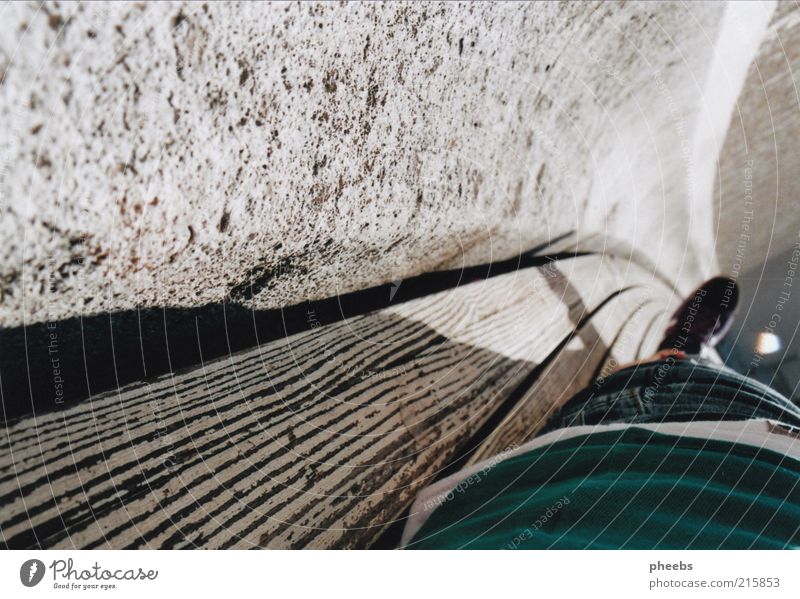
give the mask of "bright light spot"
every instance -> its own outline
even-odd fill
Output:
[[[774,353],[780,350],[782,346],[780,338],[775,334],[768,332],[762,332],[757,335],[755,346],[755,351],[763,355]]]
[[[586,348],[585,344],[581,338],[576,334],[568,343],[565,349],[571,351],[580,351]]]

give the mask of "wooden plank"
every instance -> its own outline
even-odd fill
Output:
[[[608,376],[616,365],[635,359],[638,346],[637,335],[641,334],[649,321],[648,312],[658,305],[652,296],[652,287],[639,286],[617,295],[601,308],[567,341],[516,405],[478,447],[466,463],[473,464],[520,445],[533,438],[557,409],[596,378]],[[637,273],[642,283],[649,283],[641,271]],[[634,278],[627,276],[629,282]]]
[[[681,297],[674,293],[670,293],[665,296],[663,301],[659,303],[660,309],[653,314],[650,321],[646,326],[640,337],[640,342],[637,351],[637,358],[643,358],[648,357],[654,354],[663,338],[664,334],[673,314],[683,300]]]
[[[2,430],[0,464],[0,532],[8,547],[364,547],[401,512],[522,381],[571,333],[576,322],[625,285],[626,264],[608,257],[581,257],[550,267],[520,271],[463,286],[387,310],[320,327],[283,339],[178,373],[97,397],[70,409],[13,423]]]
[[[644,356],[640,354],[642,347],[641,341],[645,335],[651,331],[653,324],[663,313],[667,304],[666,299],[663,295],[654,296],[648,293],[647,300],[640,305],[636,309],[623,324],[622,328],[619,333],[597,373],[597,378],[604,379],[615,370],[625,366],[636,360],[650,355]]]

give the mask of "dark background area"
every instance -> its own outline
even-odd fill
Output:
[[[800,309],[800,270],[796,261],[797,251],[795,246],[767,261],[763,267],[759,266],[744,273],[736,279],[740,287],[740,299],[733,328],[719,346],[720,354],[729,366],[774,388],[791,399],[795,404],[800,404]],[[765,332],[777,335],[781,347],[773,353],[759,356],[755,349],[758,335]],[[773,317],[777,314],[779,319]]]
[[[0,388],[3,420],[7,421],[29,414],[62,409],[92,396],[138,381],[196,366],[204,362],[309,329],[313,321],[326,324],[478,280],[523,268],[538,266],[576,254],[544,256],[536,255],[543,248],[536,248],[510,260],[458,270],[436,272],[327,299],[274,310],[252,310],[233,303],[214,304],[192,309],[145,309],[67,319],[52,323],[41,323],[0,330]],[[54,363],[55,356],[63,387],[63,403],[56,403]],[[49,352],[52,332],[56,335],[57,352]]]

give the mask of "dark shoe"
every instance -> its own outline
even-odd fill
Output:
[[[659,350],[673,349],[692,354],[700,353],[703,346],[713,347],[723,338],[730,328],[733,321],[733,314],[738,301],[738,286],[734,280],[726,277],[715,277],[701,285],[676,311],[660,345]]]

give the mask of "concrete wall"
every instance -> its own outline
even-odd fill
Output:
[[[359,4],[209,4],[13,4],[4,6],[0,26],[0,100],[2,176],[0,183],[0,327],[145,307],[189,307],[231,301],[254,308],[274,308],[354,290],[427,271],[506,258],[573,231],[577,239],[635,247],[680,287],[693,285],[713,261],[713,239],[695,232],[712,230],[712,212],[703,195],[716,163],[716,153],[697,153],[720,127],[698,121],[708,110],[707,83],[714,71],[715,46],[725,32],[726,5],[713,3]],[[713,119],[728,123],[732,98],[714,98]],[[744,26],[759,32],[757,17]]]
[[[747,80],[734,112],[719,162],[719,173],[714,190],[716,250],[721,270],[737,278],[742,291],[737,321],[727,340],[727,352],[734,366],[771,385],[797,402],[800,398],[798,383],[800,379],[800,292],[797,279],[800,248],[800,158],[797,145],[800,138],[800,11],[796,2],[780,1],[747,75]],[[762,357],[755,350],[756,337],[764,331],[779,336],[781,347],[774,353]]]
[[[800,11],[796,2],[782,1],[778,5],[754,60],[748,71],[746,83],[732,116],[729,131],[719,161],[719,174],[714,191],[715,223],[718,259],[723,270],[737,276],[750,271],[747,276],[759,278],[767,260],[789,251],[800,239],[800,154],[797,150],[800,131]]]

